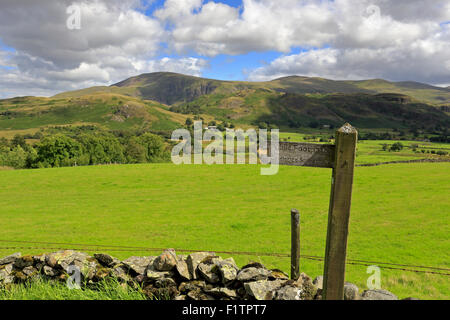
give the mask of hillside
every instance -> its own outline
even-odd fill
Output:
[[[214,120],[230,122],[243,127],[257,126],[263,123],[272,124],[281,128],[318,127],[325,125],[338,126],[345,122],[349,122],[360,128],[410,128],[429,129],[437,127],[448,127],[450,122],[448,105],[437,105],[438,100],[450,104],[450,90],[412,82],[389,82],[384,80],[342,81],[294,76],[281,78],[266,82],[221,81],[165,72],[158,72],[133,77],[110,86],[102,86],[62,93],[50,98],[34,97],[23,97],[0,100],[0,130],[3,136],[11,137],[16,133],[33,133],[41,128],[50,126],[90,124],[111,130],[147,129],[156,132],[169,132],[183,125],[188,117],[200,116],[206,121]],[[427,104],[426,100],[436,102],[436,104]]]
[[[188,103],[174,106],[169,110],[187,114],[194,113],[213,115],[219,120],[230,121],[240,124],[247,124],[258,125],[262,122],[276,125],[281,128],[318,127],[323,125],[338,126],[347,121],[360,128],[432,128],[439,125],[448,126],[450,122],[450,117],[442,110],[426,104],[416,102],[407,96],[396,94],[378,94],[374,95],[358,93],[311,94],[279,93],[268,92],[262,89],[246,89],[233,94],[213,94],[202,96]]]
[[[55,98],[75,97],[96,92],[110,92],[128,95],[156,101],[170,105],[192,101],[200,96],[213,93],[226,94],[238,92],[243,90],[260,89],[277,92],[304,94],[319,93],[323,94],[334,93],[363,93],[367,94],[392,93],[407,95],[417,101],[435,105],[450,104],[450,89],[414,82],[391,82],[381,79],[357,81],[338,81],[314,77],[291,76],[264,82],[224,81],[197,77],[168,72],[155,72],[132,77],[108,87],[94,87],[86,89],[58,94]]]
[[[24,97],[0,100],[0,131],[10,131],[14,133],[32,133],[41,128],[52,126],[77,125],[94,125],[111,130],[124,130],[146,128],[156,131],[174,130],[186,121],[186,116],[168,111],[167,107],[157,102],[148,100],[144,101],[137,98],[114,93],[97,92],[93,91],[92,94],[83,95],[79,92],[71,98],[59,98]]]

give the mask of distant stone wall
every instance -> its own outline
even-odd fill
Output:
[[[223,259],[212,252],[199,252],[188,255],[177,255],[173,249],[168,249],[158,256],[138,257],[134,256],[122,261],[107,254],[99,253],[92,256],[85,253],[71,250],[60,251],[36,256],[22,256],[18,253],[0,259],[0,286],[7,287],[15,283],[21,283],[37,277],[42,277],[55,281],[66,281],[70,277],[74,277],[74,270],[79,272],[81,283],[94,283],[110,277],[115,277],[121,282],[134,288],[141,287],[149,299],[196,300],[306,300],[321,299],[322,283],[322,276],[317,277],[314,281],[303,272],[296,281],[290,279],[283,271],[275,269],[268,269],[260,263],[253,262],[239,268],[232,258]],[[349,300],[357,300],[361,299],[372,300],[397,300],[396,295],[384,290],[366,290],[361,295],[357,286],[346,282],[345,289],[345,298]]]
[[[431,163],[446,162],[450,162],[450,159],[418,159],[414,160],[405,160],[393,161],[376,163],[364,164],[359,164],[355,166],[360,167],[376,166],[389,164],[408,163]]]

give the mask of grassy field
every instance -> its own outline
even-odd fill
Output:
[[[356,162],[358,164],[365,164],[396,161],[424,159],[431,159],[450,160],[450,144],[418,141],[390,140],[358,140]],[[279,137],[280,141],[298,142],[319,143],[321,138],[328,139],[332,133],[324,131],[324,132],[317,131],[314,133],[280,132]],[[401,151],[396,152],[384,151],[382,147],[385,143],[389,146],[399,141],[404,147]],[[440,150],[449,153],[445,156],[440,156],[435,153]],[[335,143],[332,139],[331,142],[323,142],[326,143]],[[310,138],[315,137],[315,139]]]
[[[146,297],[141,290],[135,290],[128,287],[124,287],[115,279],[100,282],[94,286],[88,287],[81,290],[70,290],[64,282],[48,281],[38,278],[28,283],[15,285],[8,290],[0,288],[0,300],[145,300]]]
[[[276,176],[261,176],[258,165],[198,165],[148,164],[141,165],[100,166],[29,170],[0,171],[0,186],[2,201],[0,212],[2,219],[0,240],[18,240],[149,247],[228,251],[275,252],[290,253],[290,208],[297,208],[301,213],[301,254],[324,256],[331,170],[314,168],[282,167]],[[450,268],[450,249],[448,215],[450,211],[449,193],[450,163],[426,163],[422,164],[401,164],[356,168],[348,249],[348,258],[396,263]],[[381,278],[382,287],[395,293],[401,298],[412,296],[424,299],[450,299],[449,276],[414,273],[396,270],[382,269]],[[289,259],[261,256],[243,256],[222,254],[223,257],[233,256],[240,266],[252,260],[289,272]],[[367,275],[365,266],[347,265],[347,280],[366,290]],[[301,270],[314,277],[323,273],[323,262],[301,259]],[[134,255],[160,254],[157,252],[121,251],[107,250],[121,259]],[[23,254],[53,251],[44,249],[0,249],[0,257],[20,250]],[[1,242],[0,246],[9,247],[18,244]]]

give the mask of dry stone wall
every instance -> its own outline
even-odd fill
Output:
[[[86,253],[68,250],[33,256],[28,255],[24,256],[18,253],[0,259],[0,286],[7,287],[16,283],[26,282],[36,277],[42,277],[55,281],[66,281],[74,269],[78,270],[83,284],[95,283],[110,277],[114,277],[124,284],[135,288],[141,287],[149,299],[194,300],[306,300],[321,299],[322,285],[322,278],[318,277],[313,280],[303,272],[297,280],[290,280],[287,274],[280,270],[267,268],[259,263],[253,262],[239,268],[232,258],[223,259],[212,252],[198,252],[187,255],[177,255],[173,249],[168,249],[158,256],[148,256],[142,257],[134,256],[122,261],[104,253],[95,254],[91,256]],[[397,300],[396,295],[384,290],[368,290],[360,294],[358,287],[350,283],[345,284],[345,298],[349,300],[365,299],[370,300]]]

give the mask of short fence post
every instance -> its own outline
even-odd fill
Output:
[[[344,300],[344,290],[345,270],[347,242],[350,212],[353,180],[355,162],[357,138],[358,134],[355,128],[346,123],[343,127],[336,131],[335,150],[335,163],[333,169],[329,212],[324,267],[323,300]]]
[[[300,217],[299,213],[297,209],[292,209],[291,212],[291,279],[296,280],[300,277],[300,269],[299,265],[300,261]]]

